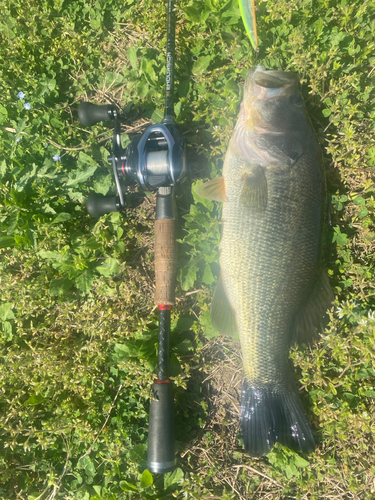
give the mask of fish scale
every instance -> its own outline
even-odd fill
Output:
[[[244,370],[244,379],[241,392],[241,423],[245,447],[251,455],[260,456],[268,452],[276,441],[307,453],[314,449],[314,439],[289,366],[288,355],[291,342],[296,339],[305,340],[310,338],[325,326],[327,310],[332,302],[333,295],[322,265],[322,244],[324,191],[325,183],[319,148],[298,90],[298,80],[295,74],[279,71],[267,71],[259,67],[250,71],[246,79],[244,97],[235,129],[226,154],[222,178],[209,181],[200,188],[199,194],[223,203],[220,254],[221,275],[213,296],[211,311],[211,323],[224,334],[239,334]]]

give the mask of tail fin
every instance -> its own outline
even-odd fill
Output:
[[[300,399],[297,389],[291,383],[283,388],[256,387],[252,386],[245,380],[242,385],[241,396],[241,424],[246,451],[252,456],[262,456],[270,451],[276,441],[292,449],[308,453],[312,452],[315,447],[314,438]]]

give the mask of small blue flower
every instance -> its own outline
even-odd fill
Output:
[[[21,137],[18,137],[16,140],[17,144],[19,141],[20,143]]]
[[[54,161],[58,161],[62,158],[57,154],[56,153],[53,157],[53,158]]]
[[[24,92],[20,91],[17,95],[18,98],[20,99],[24,99],[25,96]]]
[[[30,103],[26,103],[25,102],[24,107],[26,110],[30,110],[31,108],[31,107]]]
[[[48,142],[47,141],[44,147],[45,148],[49,147],[48,146]]]

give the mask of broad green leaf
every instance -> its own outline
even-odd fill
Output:
[[[99,193],[105,195],[107,194],[110,188],[112,181],[111,176],[109,175],[102,175],[94,181],[94,189],[96,193]]]
[[[362,210],[358,212],[358,215],[360,218],[365,217],[369,214],[367,213],[369,213],[367,208],[363,208]]]
[[[170,375],[173,377],[175,377],[181,374],[182,372],[182,370],[181,365],[175,353],[172,353],[170,356],[170,363],[169,367],[170,371]],[[152,362],[153,360],[150,358],[148,359]],[[156,362],[156,357],[155,360]]]
[[[163,120],[164,114],[164,112],[160,109],[155,109],[152,114],[151,117],[152,122],[155,123],[159,123]]]
[[[42,208],[43,208],[43,212],[47,214],[51,214],[54,215],[56,214],[56,210],[51,207],[47,202],[46,204],[44,204]]]
[[[141,478],[141,486],[142,488],[146,488],[152,485],[153,483],[153,476],[147,469],[143,471]]]
[[[354,198],[353,201],[354,204],[357,205],[365,206],[365,202],[366,203],[364,198],[360,196],[358,196]]]
[[[126,481],[120,481],[119,486],[120,484],[120,488],[124,491],[137,492],[138,490],[136,486]]]
[[[339,227],[337,225],[334,229],[334,233],[333,237],[332,242],[338,242],[336,243],[340,246],[342,246],[346,245],[349,241],[349,239],[346,234],[342,233],[341,232]]]
[[[288,464],[284,466],[284,472],[287,478],[287,479],[291,479],[295,474],[296,476],[297,471],[295,467],[289,464]]]
[[[339,246],[346,246],[349,241],[349,239],[346,234],[340,234],[342,233],[334,235],[335,239],[333,240],[336,241]]]
[[[149,84],[153,86],[157,84],[157,79],[153,64],[155,64],[155,60],[149,60],[145,58],[142,58],[141,67],[142,71],[144,74]]]
[[[94,272],[88,269],[85,269],[79,276],[76,280],[76,284],[78,288],[82,290],[84,293],[88,293],[91,289],[95,278]]]
[[[129,358],[131,354],[131,352],[128,345],[126,344],[120,344],[116,343],[114,347],[115,357],[117,362],[120,362],[125,360]]]
[[[99,16],[95,18],[90,20],[91,27],[95,30],[99,30],[101,28],[102,22],[102,20]]]
[[[142,444],[138,444],[131,449],[130,454],[130,458],[132,461],[141,465],[144,462],[145,458],[145,448]]]
[[[1,329],[3,333],[2,337],[3,339],[4,340],[8,342],[12,340],[13,336],[12,328],[12,324],[8,321],[5,321],[1,323]]]
[[[12,40],[17,36],[15,32],[12,28],[15,28],[15,24],[11,16],[7,16],[6,19],[4,23],[0,23],[0,32],[3,32],[4,36],[9,39]]]
[[[139,81],[136,87],[138,95],[140,98],[144,98],[147,94],[149,90],[149,86],[148,82],[143,81]]]
[[[110,71],[108,71],[103,75],[104,76],[99,78],[99,83],[100,85],[105,87],[106,88],[114,88],[120,85],[125,82],[124,76],[118,73]]]
[[[56,224],[58,223],[67,221],[67,220],[71,219],[71,214],[63,212],[62,212],[58,214],[56,218],[52,220],[51,224]]]
[[[215,279],[212,273],[211,268],[209,264],[208,263],[205,267],[202,279],[203,283],[210,284],[212,284],[213,283]]]
[[[99,500],[101,497],[102,487],[98,485],[93,485],[92,487],[96,493]]]
[[[187,96],[189,92],[190,84],[189,80],[186,79],[179,83],[178,87],[177,88],[178,95],[181,97],[187,97]]]
[[[197,9],[191,6],[189,7],[185,7],[184,10],[184,14],[186,18],[187,19],[193,22],[199,23],[201,21],[201,17],[200,10]]]
[[[40,97],[44,95],[45,94],[50,94],[56,87],[56,80],[52,78],[49,78],[45,75],[43,75],[40,81],[37,93],[37,96]]]
[[[106,277],[109,277],[117,274],[121,269],[121,268],[117,262],[116,259],[109,257],[105,262],[105,263],[101,265],[96,267],[96,270],[101,274]]]
[[[9,320],[15,319],[15,316],[12,309],[13,307],[12,303],[7,302],[0,304],[0,320],[4,321]]]
[[[37,253],[40,257],[48,260],[59,261],[63,260],[64,257],[63,256],[60,252],[56,251],[41,250]]]
[[[25,405],[36,405],[44,401],[45,398],[42,395],[38,394],[37,395],[33,395],[29,397],[27,401],[26,400]]]
[[[86,474],[90,477],[91,477],[95,476],[96,472],[96,470],[94,464],[92,460],[90,460],[90,462],[86,465],[84,470]]]
[[[68,188],[66,192],[70,199],[77,204],[83,204],[85,200],[85,199],[84,195],[80,192],[79,191],[75,191],[71,188]]]
[[[174,110],[176,118],[178,118],[180,114],[181,110],[181,104],[182,104],[180,100],[174,107]]]
[[[85,182],[96,170],[98,166],[98,165],[94,166],[90,166],[84,170],[77,170],[69,176],[65,184],[66,187],[71,187],[83,182]]]
[[[22,192],[25,186],[26,186],[30,179],[34,177],[36,173],[37,167],[38,166],[34,163],[33,162],[32,169],[32,170],[28,172],[19,179],[14,185],[14,189],[18,192]]]
[[[318,39],[323,31],[324,26],[324,22],[322,18],[318,18],[312,25],[313,29],[314,28],[316,35],[316,36]]]
[[[0,125],[6,122],[8,118],[8,113],[6,108],[1,104],[0,105]]]
[[[310,463],[297,454],[294,457],[294,462],[297,467],[307,467]]]
[[[4,176],[6,172],[7,168],[6,162],[5,159],[0,162],[0,176]]]
[[[99,248],[101,248],[101,244],[97,241],[99,240],[93,236],[86,241],[85,246],[90,249],[95,250]]]
[[[93,158],[82,151],[81,150],[78,156],[78,160],[77,163],[79,167],[84,167],[88,165],[95,167],[98,167],[98,164]]]
[[[190,317],[183,316],[179,316],[181,317],[175,319],[171,324],[171,330],[176,330],[177,332],[179,331],[181,332],[186,331],[191,329],[194,323],[194,319]]]
[[[85,468],[88,464],[92,462],[92,460],[89,455],[85,455],[81,458],[80,458],[77,464],[78,467],[81,468]]]
[[[184,476],[184,475],[183,471],[179,468],[178,468],[173,471],[165,474],[164,477],[164,488],[167,489],[167,488],[176,489],[179,483],[183,480]]]
[[[205,55],[207,56],[202,56],[197,59],[194,63],[193,68],[192,70],[193,74],[198,75],[202,74],[208,67],[211,61],[211,56],[209,55]]]
[[[199,269],[198,266],[194,265],[195,264],[191,264],[184,267],[184,268],[180,270],[180,278],[181,288],[185,291],[187,291],[192,288],[195,282],[197,277],[197,273]]]
[[[52,117],[54,118],[51,118],[50,123],[52,126],[52,127],[62,130],[66,129],[65,128],[65,124],[61,122],[61,121],[56,118]]]
[[[66,291],[70,289],[73,285],[72,281],[65,277],[64,278],[54,279],[50,282],[49,289],[49,294],[52,296],[58,296],[62,294]]]
[[[138,62],[137,53],[137,47],[133,46],[129,48],[128,53],[128,57],[132,67],[135,71],[137,68],[137,60]]]
[[[191,341],[191,340],[186,339],[184,340],[178,344],[177,344],[175,348],[177,353],[180,355],[184,355],[188,354],[188,352],[194,349],[194,347]]]
[[[23,130],[25,129],[27,124],[27,120],[26,119],[22,119],[17,123],[16,128],[16,137],[18,138]]]
[[[210,318],[210,311],[208,310],[199,316],[199,322],[203,328],[203,334],[208,338],[214,338],[218,336],[221,333],[214,329],[211,323]]]
[[[15,240],[13,236],[3,235],[4,236],[0,236],[0,248],[10,248],[14,247],[15,244]]]

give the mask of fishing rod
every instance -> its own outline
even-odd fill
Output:
[[[126,208],[126,182],[134,180],[147,190],[156,191],[155,244],[155,281],[156,285],[154,301],[159,310],[158,366],[157,377],[152,386],[149,419],[147,469],[155,473],[167,473],[176,467],[175,452],[174,400],[172,383],[169,378],[169,343],[171,316],[171,309],[175,302],[175,279],[177,263],[176,228],[176,216],[173,195],[174,187],[186,173],[185,154],[185,145],[175,125],[174,114],[174,95],[175,19],[174,0],[168,0],[167,7],[166,85],[165,92],[165,111],[162,123],[152,125],[141,135],[137,135],[125,150],[121,144],[121,127],[119,110],[113,105],[97,105],[87,102],[81,103],[78,110],[79,119],[84,126],[91,126],[100,121],[114,120],[114,131],[112,145],[112,153],[107,159],[112,165],[117,192],[117,196],[111,197],[95,194],[88,196],[87,209],[91,216],[96,217],[112,212],[120,211]]]

